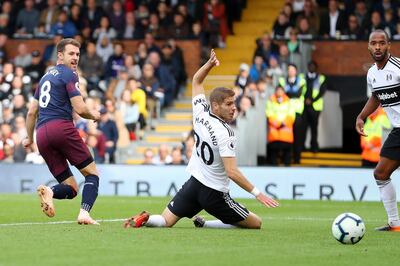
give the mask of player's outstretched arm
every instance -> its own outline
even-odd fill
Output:
[[[27,138],[23,140],[23,144],[24,148],[26,148],[30,147],[33,142],[34,142],[33,137],[34,130],[36,123],[39,107],[38,106],[38,101],[34,98],[30,103],[30,104],[26,119],[27,137]]]
[[[212,48],[209,60],[197,71],[193,77],[192,84],[192,97],[194,97],[198,95],[199,94],[204,94],[204,91],[203,82],[206,77],[211,69],[215,66],[219,66],[219,61],[216,56],[215,52]]]
[[[90,119],[96,121],[100,119],[100,115],[99,111],[93,110],[89,110],[85,102],[84,101],[82,96],[78,95],[78,96],[73,97],[70,99],[72,107],[77,114],[86,119]]]
[[[355,127],[357,132],[362,136],[367,136],[364,131],[364,122],[369,115],[371,114],[379,107],[380,103],[378,99],[375,95],[372,95],[369,99],[360,113],[357,117],[356,119],[356,123]]]
[[[258,189],[248,181],[246,177],[241,173],[237,166],[235,157],[222,157],[222,158],[227,175],[237,184],[242,188],[248,192],[254,195],[259,202],[268,207],[272,207],[273,208],[279,206],[279,203],[273,199],[267,196]]]

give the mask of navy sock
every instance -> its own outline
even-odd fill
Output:
[[[70,185],[62,184],[58,184],[50,188],[53,190],[53,198],[58,199],[73,199],[77,194],[77,193]]]
[[[82,193],[82,197],[81,208],[89,212],[94,204],[98,194],[99,181],[99,177],[95,175],[89,175],[85,177],[85,182]]]

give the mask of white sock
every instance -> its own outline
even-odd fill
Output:
[[[206,221],[203,227],[206,228],[223,228],[227,229],[232,228],[237,228],[237,226],[229,224],[226,224],[219,220],[212,220],[210,221]]]
[[[394,226],[400,226],[400,223],[398,211],[396,195],[396,191],[394,186],[390,179],[384,181],[378,180],[377,181],[377,182],[380,192],[381,199],[388,216],[388,221],[389,225]]]
[[[148,220],[145,225],[147,227],[164,227],[166,226],[166,222],[163,216],[159,215],[150,215],[149,219]]]

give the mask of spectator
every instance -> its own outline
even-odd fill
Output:
[[[306,82],[303,76],[298,74],[296,65],[290,63],[287,70],[287,79],[283,78],[283,77],[279,79],[279,86],[283,87],[287,96],[288,96],[296,114],[293,127],[294,140],[293,144],[293,159],[296,164],[300,163],[300,159],[301,153],[303,146],[305,134],[304,129],[302,115],[304,111],[304,93],[305,91],[304,86],[306,86]]]
[[[371,23],[369,28],[368,35],[373,31],[379,29],[381,29],[385,31],[389,36],[389,37],[391,36],[390,29],[384,25],[384,24],[382,21],[381,14],[377,11],[373,11],[371,15]]]
[[[345,15],[343,11],[339,9],[337,0],[329,0],[328,12],[321,14],[320,19],[320,29],[319,33],[322,37],[326,39],[331,38],[335,38],[333,39],[339,38],[341,33],[343,32],[346,27],[346,20]]]
[[[307,18],[304,17],[299,20],[297,29],[298,31],[298,38],[301,40],[310,40],[314,39],[317,34],[317,33],[312,31],[312,29],[311,29]]]
[[[93,33],[93,37],[96,41],[97,40],[102,36],[106,35],[110,41],[116,38],[117,36],[117,32],[110,24],[109,18],[107,16],[103,16],[100,21],[100,24],[98,28],[97,27]]]
[[[134,61],[138,63],[138,65],[142,68],[146,60],[148,54],[147,53],[147,48],[145,43],[141,42],[142,43],[139,43],[136,51],[133,56],[134,56]]]
[[[129,138],[131,141],[136,140],[136,127],[137,123],[139,120],[139,115],[140,115],[138,103],[132,102],[131,97],[131,92],[129,89],[125,89],[122,93],[121,98],[119,105],[119,109],[122,114],[123,118],[123,121],[129,133]]]
[[[266,64],[268,64],[269,58],[270,56],[278,54],[278,47],[272,42],[271,37],[269,33],[264,33],[262,37],[256,41],[257,47],[254,53],[253,58],[256,56],[261,56]]]
[[[174,89],[174,98],[177,98],[180,91],[183,91],[186,84],[186,73],[184,67],[182,58],[179,53],[173,54],[173,49],[171,45],[167,43],[163,45],[162,50],[162,64],[165,66],[169,68],[169,72],[171,72],[176,81],[176,85]]]
[[[25,161],[26,163],[39,164],[44,164],[45,162],[43,158],[40,154],[37,147],[36,143],[34,143],[27,149],[26,154]]]
[[[151,64],[147,63],[143,67],[143,74],[140,80],[141,85],[146,94],[146,103],[147,109],[150,113],[149,117],[150,119],[149,123],[151,128],[153,125],[153,118],[159,118],[164,99],[164,93],[159,84],[158,79],[154,75],[154,68]]]
[[[304,2],[304,6],[303,11],[300,12],[297,17],[297,23],[295,24],[299,25],[299,20],[303,19],[301,18],[305,18],[308,20],[310,28],[310,32],[312,32],[316,34],[318,34],[320,25],[319,14],[318,16],[318,11],[312,0],[305,0]]]
[[[114,52],[113,46],[110,39],[109,38],[106,34],[100,34],[99,38],[97,39],[96,46],[96,52],[102,59],[105,65],[110,57]]]
[[[58,42],[60,42],[63,37],[62,35],[56,34],[52,39],[52,43],[46,46],[44,51],[42,60],[44,64],[48,67],[48,66],[52,66],[56,65],[57,57],[57,53],[56,46]]]
[[[118,137],[118,132],[117,127],[115,122],[109,118],[109,115],[106,109],[103,107],[100,112],[101,116],[100,120],[98,124],[99,130],[104,134],[106,141],[106,153],[108,156],[108,161],[106,158],[106,162],[108,162],[111,164],[115,164],[116,160],[115,159],[115,153],[117,145]]]
[[[151,33],[146,33],[145,35],[144,42],[146,46],[147,50],[147,54],[149,54],[153,52],[157,52],[161,57],[161,51],[159,46],[157,45],[156,45],[154,37]]]
[[[2,27],[3,32],[0,33],[5,34],[9,37],[12,37],[13,32],[14,34],[16,19],[16,15],[13,11],[12,1],[6,1],[8,0],[4,1],[3,2],[1,6],[1,14],[0,14],[3,18],[3,23],[7,23],[2,25],[3,29]]]
[[[274,96],[273,94],[267,102],[266,109],[266,115],[268,123],[268,150],[269,160],[272,165],[278,165],[278,159],[281,157],[279,153],[282,153],[282,162],[287,166],[289,166],[291,162],[291,150],[294,139],[293,131],[293,127],[295,119],[295,112],[289,98],[285,93],[283,87],[277,85]]]
[[[189,26],[187,22],[184,18],[182,14],[178,13],[174,14],[173,24],[168,27],[167,36],[176,39],[187,39],[189,36]]]
[[[83,17],[87,18],[89,23],[89,27],[90,27],[92,34],[95,30],[95,29],[99,27],[101,18],[104,16],[104,11],[101,6],[97,6],[96,4],[96,0],[87,0],[87,3],[86,8],[83,13]]]
[[[101,79],[103,75],[104,67],[102,58],[98,55],[96,50],[96,46],[94,42],[88,42],[86,49],[86,53],[82,55],[79,64],[79,66],[82,72],[83,77],[88,80],[88,92],[89,92],[98,88],[98,84]]]
[[[31,36],[31,34],[33,34],[35,28],[38,24],[40,15],[39,11],[34,8],[34,1],[32,0],[25,0],[24,2],[25,7],[18,12],[16,24],[17,30],[17,36]]]
[[[5,35],[8,36],[12,36],[13,31],[11,27],[10,26],[9,20],[9,15],[7,14],[1,13],[0,16],[0,33]]]
[[[11,103],[10,100],[7,99],[2,101],[2,109],[1,122],[6,124],[13,125],[14,123],[14,117],[13,108]],[[1,135],[0,133],[0,137],[1,139]]]
[[[344,31],[341,37],[341,39],[358,40],[362,40],[366,39],[366,35],[364,31],[360,26],[358,23],[357,17],[353,14],[350,14],[348,18],[348,23],[347,27]]]
[[[172,159],[171,155],[169,153],[169,147],[165,144],[161,144],[158,149],[158,155],[156,155],[153,159],[153,164],[158,165],[166,165],[170,163],[171,163]]]
[[[290,27],[294,27],[296,25],[295,20],[295,14],[294,14],[292,5],[290,3],[286,3],[283,7],[282,11],[286,16],[288,20]]]
[[[145,148],[144,154],[143,152],[144,158],[143,163],[141,164],[146,165],[153,165],[154,153],[152,149],[148,148],[146,150]]]
[[[139,123],[140,127],[139,134],[138,138],[141,139],[142,138],[144,133],[144,129],[146,125],[146,121],[148,117],[148,114],[146,106],[146,95],[144,91],[140,88],[137,86],[139,86],[138,82],[135,79],[129,78],[127,88],[130,90],[131,94],[131,101],[137,104],[139,108],[139,114],[140,112],[139,119]]]
[[[14,163],[14,145],[10,145],[12,144],[5,142],[7,143],[4,143],[2,148],[3,150],[4,157],[3,158],[0,162],[3,163]]]
[[[164,92],[165,102],[164,101],[164,106],[168,106],[172,105],[175,93],[176,83],[176,81],[170,68],[162,63],[161,62],[159,54],[155,52],[151,52],[148,56],[148,62],[153,65],[153,66],[155,70],[155,74],[160,83],[160,85]]]
[[[85,141],[87,145],[93,156],[96,163],[105,163],[106,143],[106,138],[102,131],[101,131],[96,128],[96,124],[91,121],[88,124],[87,133]]]
[[[203,31],[201,23],[198,21],[197,21],[192,24],[192,28],[189,34],[188,38],[191,39],[196,39],[200,41],[201,47],[201,62],[199,63],[203,64],[207,57],[209,53],[209,39],[206,33]]]
[[[134,57],[131,55],[125,55],[124,66],[128,74],[128,77],[131,78],[138,80],[141,78],[141,74],[142,75],[140,66],[137,64],[135,64]]]
[[[20,95],[15,95],[12,101],[13,109],[13,113],[15,117],[22,116],[23,118],[26,117],[28,110],[26,104],[25,97],[24,99],[23,95],[19,94]]]
[[[121,71],[124,67],[125,56],[124,55],[124,46],[122,42],[117,42],[115,43],[114,44],[114,50],[113,54],[109,57],[107,62],[105,65],[105,71],[104,75],[106,80],[115,79],[117,76],[119,71]]]
[[[267,66],[266,65],[263,61],[263,58],[260,56],[255,56],[253,60],[254,63],[253,64],[250,69],[250,74],[249,72],[250,80],[253,82],[257,82],[261,77],[262,73],[266,70]]]
[[[142,28],[137,25],[136,26],[136,21],[135,17],[134,12],[127,12],[125,15],[125,26],[124,30],[122,34],[122,38],[125,39],[143,39],[144,37],[144,33]]]
[[[32,56],[31,64],[26,67],[25,69],[25,73],[30,76],[31,80],[32,78],[33,88],[37,84],[44,73],[46,68],[41,59],[41,55],[39,51],[35,50],[31,52],[31,58]]]
[[[112,4],[111,12],[109,14],[110,26],[117,31],[117,36],[121,36],[125,27],[125,13],[124,11],[120,0],[114,0]]]
[[[70,21],[68,17],[67,12],[62,10],[60,12],[56,23],[55,23],[51,26],[50,35],[54,36],[55,35],[60,35],[64,37],[65,38],[70,38],[74,37],[77,33],[78,32],[74,24]]]
[[[272,77],[272,83],[274,89],[278,84],[279,78],[282,76],[284,76],[284,73],[279,64],[278,60],[276,56],[271,56],[269,59],[269,64],[268,62],[269,67],[266,70],[265,74],[268,76]]]
[[[149,24],[149,18],[150,14],[148,8],[145,4],[144,2],[140,2],[137,9],[135,11],[135,17],[137,21],[138,26],[144,29],[147,29]]]
[[[362,151],[361,155],[362,159],[362,167],[375,167],[379,160],[382,143],[383,129],[390,129],[391,126],[389,121],[384,110],[380,107],[366,119],[364,126],[364,132],[368,135],[365,137],[361,136],[361,147]]]
[[[209,32],[211,36],[211,40],[210,40],[212,47],[216,47],[225,48],[226,44],[226,38],[229,32],[229,29],[227,23],[225,9],[225,5],[218,0],[210,0],[210,2],[204,4],[204,12],[205,14],[203,18],[204,19],[203,24],[205,29]]]
[[[167,29],[170,24],[171,26],[172,20],[169,8],[166,3],[167,2],[161,1],[160,1],[157,6],[157,12],[159,20],[159,23],[162,28]]]
[[[236,75],[235,86],[236,86],[240,87],[241,91],[242,93],[248,84],[250,82],[250,78],[249,73],[250,68],[247,64],[243,63],[242,63],[239,68],[239,72],[237,76]]]
[[[51,27],[54,23],[56,23],[59,16],[60,10],[57,4],[57,0],[47,0],[47,7],[43,10],[40,13],[39,25],[43,25],[46,33],[50,33]]]
[[[154,38],[159,39],[164,39],[168,34],[165,28],[160,26],[159,21],[157,14],[153,13],[149,15],[149,24],[147,28],[146,32],[151,34]]]
[[[17,50],[18,52],[17,56],[14,59],[14,65],[17,66],[26,67],[31,64],[32,60],[32,57],[28,50],[28,49],[25,43],[20,43],[18,46]]]
[[[82,8],[80,5],[76,4],[72,4],[70,10],[69,20],[71,21],[77,30],[78,32],[82,32],[82,31],[85,27],[89,27],[89,22],[87,18],[83,16],[82,12]]]
[[[171,162],[167,164],[170,165],[184,165],[186,164],[183,158],[182,151],[182,149],[178,147],[173,147],[171,153]]]
[[[356,17],[361,31],[364,32],[366,31],[368,27],[369,21],[370,16],[369,16],[365,1],[360,0],[356,2],[354,14]]]
[[[288,37],[288,32],[291,28],[288,17],[287,16],[284,12],[281,12],[278,16],[278,17],[274,23],[273,28],[272,36],[276,39],[284,39]]]

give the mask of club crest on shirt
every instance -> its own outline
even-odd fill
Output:
[[[235,150],[235,145],[233,141],[229,141],[231,142],[228,144],[228,146],[231,150]]]

